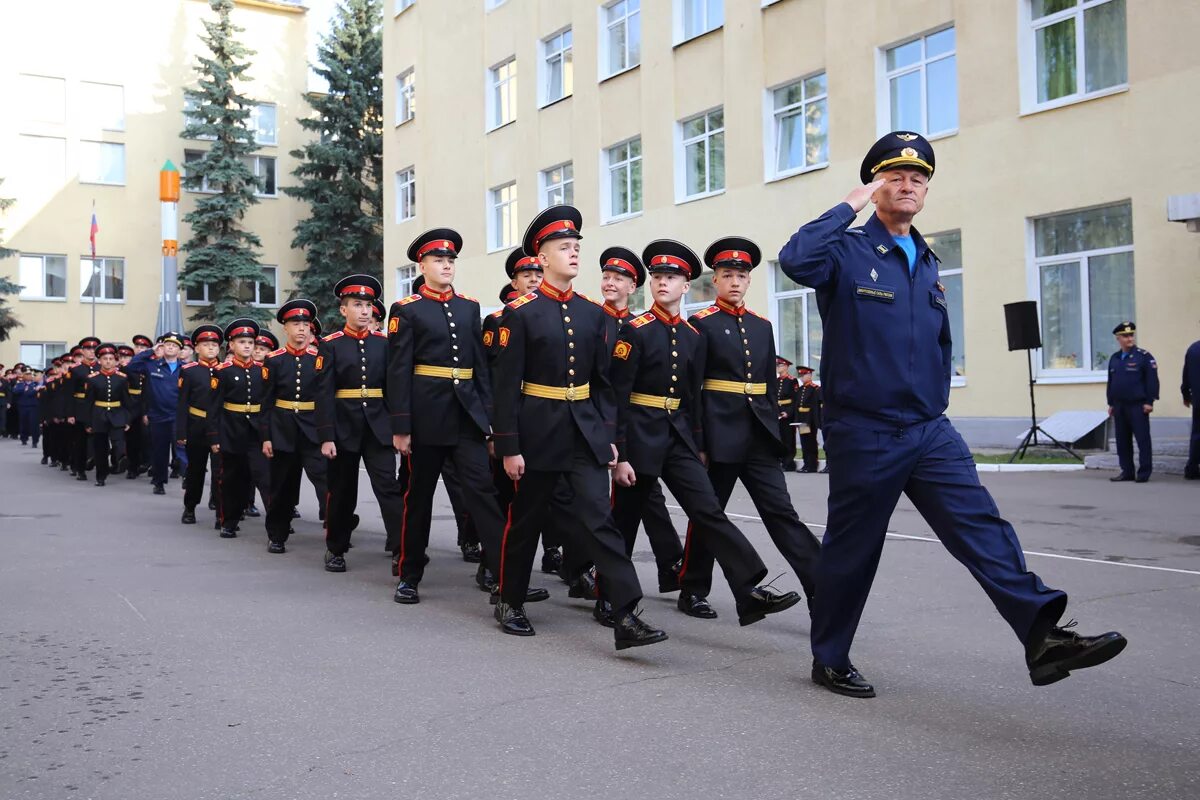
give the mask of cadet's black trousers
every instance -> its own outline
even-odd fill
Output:
[[[97,480],[105,480],[110,473],[112,468],[120,468],[122,460],[126,457],[126,433],[122,426],[111,426],[107,432],[93,432],[91,436]],[[110,456],[112,461],[110,465]]]
[[[818,437],[815,429],[807,434],[801,434],[799,437],[804,467],[811,472],[817,472],[819,468],[819,456]]]
[[[183,504],[186,509],[193,510],[202,501],[207,470],[211,458],[214,480],[219,476],[219,455],[211,453],[205,434],[189,436],[186,445],[188,465],[184,478],[184,497]],[[219,490],[213,493],[214,499],[220,494]]]
[[[660,482],[656,479],[639,476],[637,484],[632,487],[613,486],[613,513],[614,521],[624,537],[627,555],[632,555],[640,523],[644,526],[660,574],[670,572],[683,556],[683,550],[666,506]]]
[[[785,468],[794,469],[796,461],[795,457],[796,451],[796,428],[792,427],[791,421],[787,417],[779,420],[778,424],[780,437],[782,444],[783,453],[779,461]]]
[[[126,433],[126,442],[128,461],[128,473],[136,473],[142,463],[142,456],[144,429],[141,414],[134,414],[131,419],[129,429]]]
[[[217,518],[223,530],[236,531],[243,512],[247,506],[247,495],[246,486],[251,484],[250,462],[248,452],[235,453],[222,449],[219,453]]]
[[[270,500],[266,510],[265,524],[270,542],[283,543],[287,540],[291,526],[292,514],[299,500],[302,473],[306,474],[316,489],[322,514],[327,494],[327,476],[328,460],[322,456],[317,445],[305,440],[299,449],[290,452],[274,449],[272,458],[268,459],[270,483],[268,493]]]
[[[70,426],[70,457],[72,469],[77,473],[86,473],[87,465],[89,451],[90,437],[83,422],[77,419],[77,422]]]
[[[396,478],[396,456],[392,447],[381,444],[370,430],[365,429],[360,442],[337,443],[337,456],[328,463],[327,472],[326,541],[328,550],[335,555],[344,555],[348,548],[354,525],[354,514],[357,502],[360,459],[366,470],[380,508],[388,540],[398,537],[403,523],[403,495]]]

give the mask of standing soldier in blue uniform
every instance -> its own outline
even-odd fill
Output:
[[[885,135],[870,148],[859,171],[862,184],[840,203],[797,231],[779,254],[781,268],[792,279],[815,290],[824,330],[822,372],[826,448],[830,474],[828,522],[817,570],[817,588],[812,614],[813,681],[833,692],[853,697],[874,697],[875,691],[850,661],[850,649],[881,556],[889,520],[901,494],[906,494],[951,553],[969,569],[1024,646],[1031,681],[1042,686],[1115,657],[1127,642],[1118,632],[1086,637],[1057,625],[1067,605],[1066,593],[1048,588],[1027,568],[1017,535],[980,482],[966,444],[945,416],[951,377],[951,335],[945,290],[938,281],[937,258],[911,223],[922,207],[935,166],[933,149],[919,133],[899,131]],[[877,209],[863,227],[851,227],[856,216],[872,201]]]
[[[1106,392],[1109,415],[1114,418],[1116,443],[1121,473],[1109,480],[1116,482],[1135,481],[1142,484],[1148,481],[1152,471],[1152,449],[1150,427],[1150,417],[1154,402],[1158,400],[1160,388],[1156,361],[1150,353],[1136,346],[1136,325],[1130,320],[1118,324],[1113,330],[1120,348],[1110,357]],[[1135,479],[1133,463],[1133,441],[1136,437],[1139,461]]]
[[[126,372],[130,375],[144,375],[143,396],[145,407],[143,422],[149,427],[150,441],[151,476],[154,494],[163,496],[168,478],[168,468],[175,442],[174,433],[179,395],[178,373],[182,366],[178,359],[182,344],[182,335],[168,331],[161,336],[156,347],[136,354],[127,366]]]
[[[1191,409],[1192,417],[1188,458],[1184,470],[1184,479],[1189,480],[1200,480],[1200,339],[1190,345],[1185,354],[1181,389],[1184,405]]]
[[[193,330],[191,338],[197,360],[184,364],[178,374],[179,395],[175,427],[176,443],[186,449],[189,467],[184,479],[184,490],[182,524],[196,524],[195,509],[203,496],[207,468],[211,460],[214,478],[218,468],[218,456],[211,452],[207,432],[207,420],[217,369],[220,363],[218,358],[223,331],[216,325],[203,324]],[[220,529],[219,517],[215,522],[215,528]]]
[[[13,393],[18,414],[19,434],[22,446],[28,445],[32,439],[32,446],[36,447],[40,439],[40,432],[38,424],[38,385],[32,368],[26,367],[19,380],[14,386]]]
[[[96,473],[95,485],[102,488],[110,471],[123,472],[126,468],[126,443],[125,436],[134,408],[128,392],[128,382],[126,374],[118,369],[118,358],[116,345],[102,343],[96,350],[99,369],[88,376],[85,385],[86,401],[92,410],[87,420],[87,432],[91,435]]]

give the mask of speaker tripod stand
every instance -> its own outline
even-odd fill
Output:
[[[1064,450],[1077,460],[1083,461],[1082,457],[1075,453],[1069,445],[1055,438],[1047,432],[1037,423],[1035,393],[1035,382],[1032,369],[1033,349],[1026,349],[1029,379],[1029,388],[1031,411],[1031,425],[1009,462],[1011,464],[1019,458],[1024,458],[1026,452],[1030,446],[1053,446]],[[1039,434],[1050,442],[1047,443],[1039,442]]]

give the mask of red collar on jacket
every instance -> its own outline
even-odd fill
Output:
[[[235,357],[232,360],[232,365],[248,369],[256,363],[251,359],[243,362],[239,358]]]
[[[574,295],[573,288],[569,288],[564,292],[560,291],[548,283],[544,281],[536,291],[550,299],[560,302],[568,302]]]
[[[296,356],[304,355],[307,351],[306,347],[302,347],[298,349],[293,349],[288,343],[285,347],[287,353]]]
[[[355,331],[348,325],[343,328],[343,334],[349,337],[360,340],[366,339],[370,334],[370,328],[365,328],[360,332]]]
[[[681,324],[682,320],[679,315],[671,316],[663,308],[656,303],[652,305],[651,311],[658,320],[669,325],[676,325]]]
[[[744,303],[736,307],[729,303],[719,298],[716,301],[717,307],[729,314],[738,317],[744,316],[747,311],[747,309]]]
[[[612,305],[606,300],[603,305],[604,312],[610,316],[617,319],[624,319],[630,316],[630,312],[628,308],[618,309]]]
[[[419,293],[426,298],[440,302],[447,302],[454,296],[454,292],[452,288],[444,292],[440,293],[433,290],[426,285],[422,285],[419,290]]]

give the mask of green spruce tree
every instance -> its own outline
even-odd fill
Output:
[[[259,237],[241,226],[246,210],[256,202],[259,183],[248,163],[248,158],[257,148],[248,122],[252,101],[239,91],[239,84],[248,81],[249,57],[254,55],[234,38],[242,29],[229,20],[234,0],[208,0],[218,19],[203,22],[207,34],[201,37],[212,55],[197,57],[198,88],[184,90],[189,105],[188,120],[181,136],[186,139],[212,139],[211,148],[198,160],[187,162],[184,186],[198,190],[205,184],[216,193],[201,195],[183,221],[190,226],[191,238],[181,246],[187,257],[179,279],[182,286],[192,289],[208,284],[209,305],[197,310],[198,315],[222,325],[243,314],[263,321],[270,317],[264,310],[248,306],[240,299],[243,286],[266,279],[259,265],[256,249],[262,245]]]
[[[17,294],[21,288],[18,284],[0,274],[0,341],[7,341],[13,328],[21,326],[7,300],[7,296]],[[16,255],[17,251],[4,246],[3,228],[0,228],[0,261]],[[0,198],[0,213],[5,213],[15,202],[15,198]],[[4,179],[0,177],[0,184],[3,184]]]
[[[322,320],[326,329],[340,327],[342,321],[332,295],[334,284],[346,274],[365,273],[382,280],[382,140],[383,126],[381,0],[344,0],[338,6],[331,31],[321,42],[314,71],[328,82],[328,92],[305,97],[316,114],[298,120],[302,128],[314,134],[312,142],[290,153],[301,161],[293,173],[299,185],[282,189],[286,194],[303,200],[310,206],[310,216],[297,224],[292,246],[306,249],[306,270],[294,274],[298,285],[296,294],[314,300],[323,311]]]

